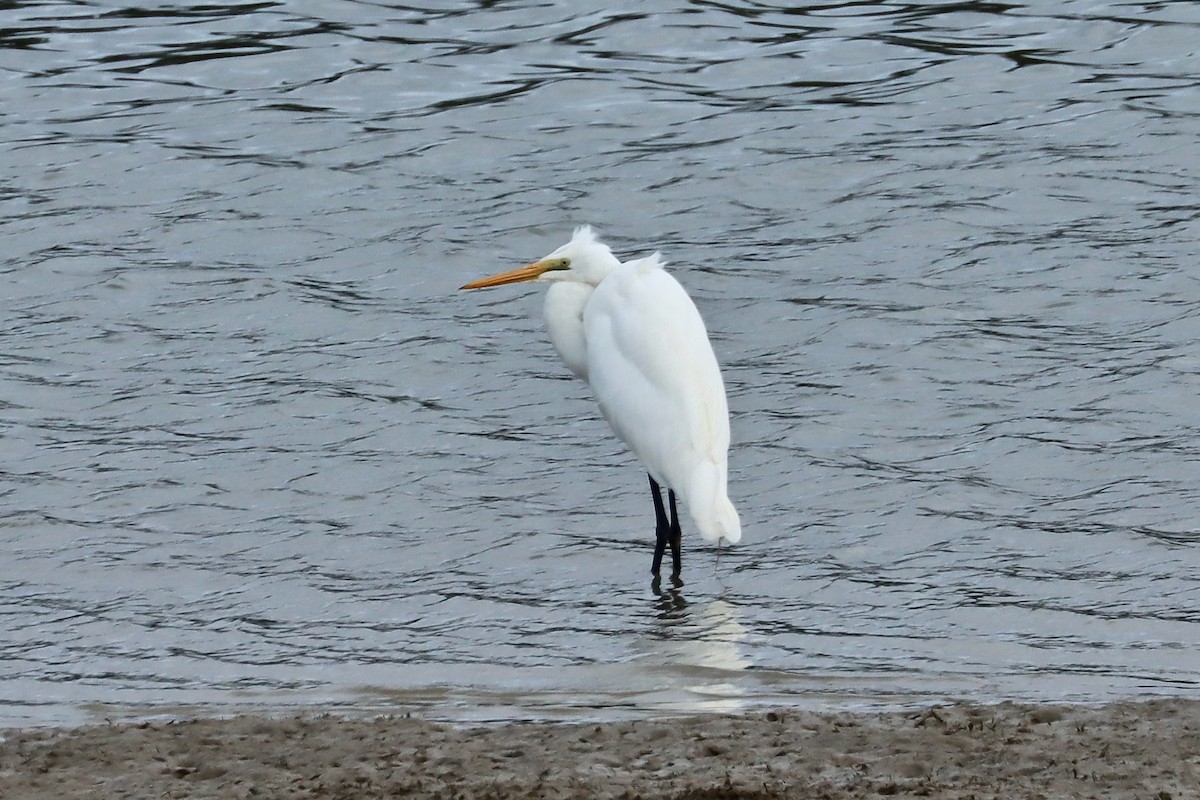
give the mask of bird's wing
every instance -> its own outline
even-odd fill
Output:
[[[626,442],[656,479],[678,489],[686,484],[696,465],[703,459],[720,465],[723,473],[729,441],[728,411],[722,379],[700,314],[680,284],[660,267],[657,255],[624,264],[599,284],[588,304],[584,318],[590,383],[603,413],[617,435]]]

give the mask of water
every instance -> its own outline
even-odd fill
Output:
[[[342,2],[148,6],[94,2],[9,4],[0,14],[3,253],[0,491],[0,724],[57,724],[104,716],[326,706],[476,719],[651,714],[768,704],[887,705],[948,698],[1095,701],[1146,693],[1195,695],[1200,687],[1200,402],[1200,200],[1200,4],[1083,2],[830,3],[793,9],[760,3],[442,3],[421,7]],[[457,293],[462,282],[540,257],[588,221],[627,259],[660,247],[705,314],[726,375],[733,415],[732,495],[743,517],[744,543],[718,552],[685,534],[685,587],[656,595],[648,584],[652,515],[644,477],[546,344],[535,286]]]

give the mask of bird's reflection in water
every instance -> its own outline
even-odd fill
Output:
[[[651,583],[651,591],[655,596],[659,619],[665,622],[685,618],[688,604],[681,591],[683,583],[679,577],[674,575],[669,578],[670,584],[669,588],[663,589],[660,577],[655,576]]]
[[[657,611],[652,630],[637,643],[644,663],[668,682],[662,687],[670,696],[667,706],[680,711],[735,711],[743,706],[746,688],[737,674],[751,666],[744,649],[749,632],[740,621],[738,607],[722,599],[689,604],[678,587],[657,590],[653,603]]]

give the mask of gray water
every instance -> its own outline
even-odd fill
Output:
[[[759,2],[437,3],[421,7],[366,3],[116,4],[83,1],[9,4],[0,11],[0,194],[3,345],[0,361],[0,724],[57,724],[101,717],[327,707],[469,719],[624,716],[785,704],[876,707],[959,698],[1097,702],[1121,696],[1200,693],[1200,194],[1200,3],[1031,2],[829,3],[781,7]],[[660,249],[705,315],[726,379],[732,415],[731,494],[744,520],[744,542],[718,551],[685,530],[685,586],[655,593],[648,580],[653,518],[644,476],[545,341],[537,285],[458,293],[462,282],[539,258],[588,222],[626,259]]]

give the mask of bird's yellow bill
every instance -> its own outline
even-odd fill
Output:
[[[556,262],[551,260],[543,260],[515,269],[476,280],[460,287],[462,290],[483,288],[527,281],[535,280],[545,272],[554,267]]]

